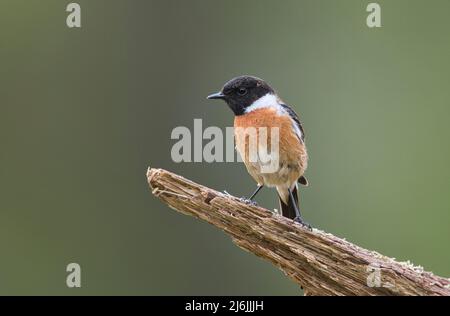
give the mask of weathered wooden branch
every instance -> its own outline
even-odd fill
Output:
[[[425,271],[420,267],[415,267],[409,263],[401,262],[362,248],[330,234],[317,230],[310,231],[291,221],[260,207],[247,205],[236,198],[195,183],[180,176],[161,169],[149,169],[147,173],[148,182],[154,195],[179,212],[204,220],[228,233],[238,246],[271,262],[282,270],[290,278],[303,287],[306,295],[450,295],[450,280]]]

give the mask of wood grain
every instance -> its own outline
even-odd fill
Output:
[[[271,262],[304,289],[306,295],[433,295],[446,296],[450,295],[450,280],[433,274],[406,262],[399,262],[373,251],[366,250],[340,238],[318,230],[309,231],[302,226],[260,207],[247,205],[235,197],[214,190],[193,182],[163,169],[148,169],[147,178],[153,194],[173,209],[184,214],[196,217],[213,225],[230,235],[234,243],[243,249]]]

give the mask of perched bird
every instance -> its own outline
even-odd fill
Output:
[[[256,191],[252,194],[248,202],[253,202],[253,199],[264,186],[275,187],[278,193],[282,215],[311,228],[308,224],[303,221],[300,212],[298,200],[298,183],[307,186],[309,181],[303,176],[307,167],[308,157],[305,142],[305,136],[303,128],[298,116],[292,108],[283,102],[273,89],[263,80],[252,76],[251,76],[240,76],[226,83],[220,92],[211,95],[207,98],[224,100],[235,115],[234,123],[236,148],[245,164],[248,172],[258,184]],[[255,128],[258,136],[264,137],[259,128],[273,129],[277,127],[278,135],[278,157],[279,161],[278,168],[268,173],[262,171],[262,162],[258,159],[251,160],[249,150],[249,135],[245,132],[247,128]],[[269,148],[271,146],[270,133],[263,133]]]

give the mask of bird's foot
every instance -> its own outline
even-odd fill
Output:
[[[255,201],[248,199],[245,197],[241,197],[239,200],[244,203],[248,205],[256,206],[258,205]]]
[[[312,228],[310,224],[304,221],[303,220],[300,216],[298,216],[294,218],[294,222],[301,224],[303,226],[309,230],[312,231]]]

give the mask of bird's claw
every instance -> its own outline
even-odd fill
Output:
[[[312,231],[312,228],[310,224],[304,221],[303,220],[301,217],[298,216],[294,218],[294,222],[298,223],[305,227],[306,228],[310,231]]]
[[[255,206],[259,205],[254,201],[249,199],[248,199],[244,197],[241,197],[239,200],[244,203],[248,205]]]

